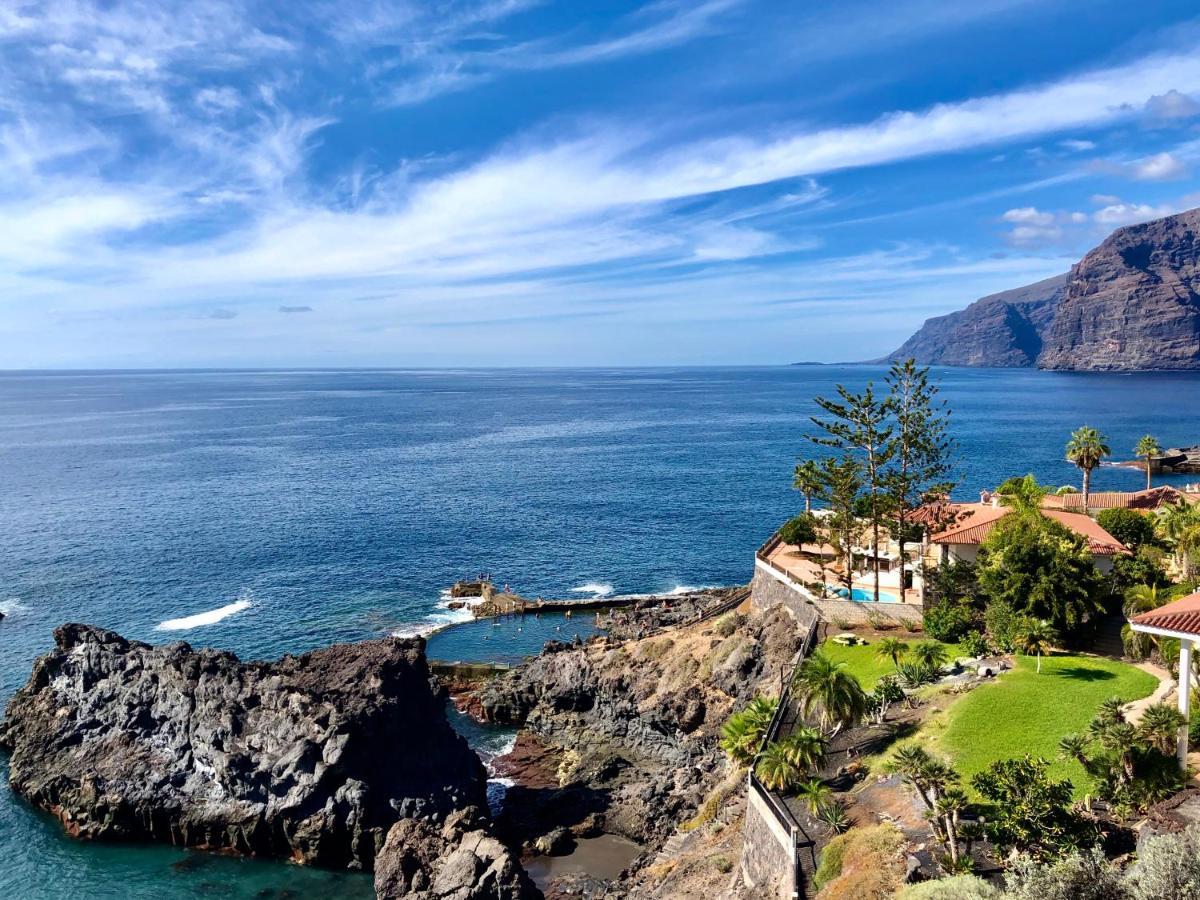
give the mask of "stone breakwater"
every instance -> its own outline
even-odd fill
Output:
[[[71,835],[88,839],[140,839],[339,868],[384,871],[380,897],[470,898],[537,896],[518,864],[488,833],[484,768],[464,740],[453,731],[432,689],[421,640],[392,638],[328,648],[267,663],[239,661],[233,654],[175,644],[153,647],[93,626],[70,624],[55,630],[56,647],[36,661],[29,682],[13,696],[0,729],[0,746],[10,753],[10,787],[30,802],[56,816]],[[396,828],[421,840],[385,839]]]

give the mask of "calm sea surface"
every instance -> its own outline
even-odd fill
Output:
[[[525,594],[551,597],[650,592],[747,581],[754,549],[799,503],[789,478],[797,454],[806,453],[813,394],[831,394],[839,381],[855,387],[884,373],[866,366],[735,369],[0,374],[0,611],[0,694],[6,702],[63,621],[88,621],[152,643],[180,639],[260,658],[452,621],[441,592],[457,578],[486,571]],[[1060,457],[1069,431],[1083,423],[1100,427],[1122,455],[1147,431],[1166,444],[1200,443],[1200,377],[1184,375],[1078,375],[996,370],[940,370],[937,375],[954,414],[964,496],[1026,470],[1051,483],[1078,482],[1077,472]],[[79,844],[0,789],[0,896],[19,898],[100,897],[131,898],[371,896],[370,879],[149,847]],[[487,654],[487,628],[433,639],[453,658]],[[1098,488],[1137,488],[1145,476],[1129,469],[1098,472]],[[521,639],[535,651],[544,634],[496,636],[508,648]]]

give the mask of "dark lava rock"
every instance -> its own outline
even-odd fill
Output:
[[[56,648],[37,660],[28,683],[13,696],[0,729],[0,745],[11,752],[10,783],[15,792],[58,817],[70,834],[83,838],[137,838],[341,868],[371,869],[389,831],[397,821],[413,818],[437,821],[462,808],[486,809],[485,772],[477,757],[451,728],[430,689],[423,640],[393,638],[331,647],[269,663],[242,663],[232,653],[194,649],[182,642],[155,648],[92,626],[71,624],[55,630]]]
[[[375,888],[378,899],[407,898],[414,900],[535,900],[542,896],[510,850],[490,834],[486,823],[468,811],[453,814],[440,826],[416,819],[404,819],[392,828],[377,858],[375,870]]]

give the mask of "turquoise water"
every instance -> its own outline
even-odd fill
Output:
[[[832,395],[838,381],[858,387],[879,368],[802,367],[732,369],[349,371],[0,374],[0,609],[10,614],[0,625],[0,697],[10,696],[62,621],[86,620],[150,642],[180,640],[232,650],[247,658],[269,658],[330,643],[421,630],[465,616],[447,608],[442,591],[457,579],[484,571],[530,596],[557,597],[656,592],[748,581],[755,547],[801,503],[789,486],[796,455],[809,453],[813,394]],[[1104,429],[1119,452],[1149,430],[1165,444],[1196,442],[1200,378],[1187,375],[1078,375],[1024,371],[944,370],[938,374],[955,415],[964,496],[1026,470],[1054,484],[1079,481],[1061,451],[1069,431],[1085,422]],[[369,879],[150,847],[86,845],[64,838],[56,825],[0,791],[0,897],[52,900],[65,896],[165,900],[203,896],[369,896]],[[435,637],[438,653],[458,658],[535,651],[546,635],[535,628],[485,640],[478,630]],[[1144,476],[1126,468],[1096,472],[1096,488],[1136,488]]]
[[[875,602],[873,590],[866,590],[855,587],[851,590],[850,599],[857,602]],[[898,596],[887,591],[880,589],[878,602],[885,603],[894,603],[899,602]],[[847,599],[847,592],[844,586],[827,585],[826,587],[843,599]]]

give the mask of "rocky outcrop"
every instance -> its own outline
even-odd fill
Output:
[[[886,360],[914,358],[920,363],[962,366],[1031,366],[1059,370],[1123,371],[1200,369],[1200,208],[1150,222],[1121,228],[1084,256],[1068,273],[1030,286],[980,299],[964,310],[928,320],[922,328]]]
[[[443,708],[430,690],[423,640],[393,638],[333,647],[268,663],[242,663],[231,653],[193,649],[183,642],[154,648],[87,625],[65,625],[55,631],[56,648],[36,661],[29,682],[13,696],[0,729],[0,745],[10,752],[10,784],[17,793],[58,817],[70,834],[83,838],[136,838],[328,866],[370,870],[386,836],[398,821],[418,819],[429,829],[459,809],[486,809],[485,774],[477,757],[447,723]]]
[[[375,890],[379,900],[532,900],[542,897],[510,850],[490,834],[489,823],[467,811],[454,813],[440,826],[424,820],[406,819],[393,826],[377,858],[375,870]]]
[[[506,811],[499,823],[511,840],[530,843],[551,828],[566,825],[580,834],[601,830],[620,834],[653,848],[698,807],[728,765],[717,746],[720,727],[729,714],[758,693],[778,693],[778,679],[800,646],[801,636],[793,618],[779,607],[748,618],[733,614],[645,639],[620,643],[599,639],[581,647],[553,643],[538,657],[489,682],[479,693],[479,706],[490,720],[524,726],[517,746],[531,756],[541,753],[555,787],[533,783],[524,802],[525,818],[514,824]],[[554,811],[545,822],[531,815],[539,809]]]
[[[924,365],[995,367],[1025,367],[1034,365],[1042,350],[1043,336],[1050,326],[1063,295],[1067,277],[1065,273],[1024,287],[987,296],[976,301],[963,310],[927,320],[920,330],[883,361],[914,359]]]
[[[1200,208],[1143,224],[1120,228],[1072,268],[1066,293],[1047,336],[1038,363],[1042,368],[1080,370],[1200,369]]]

